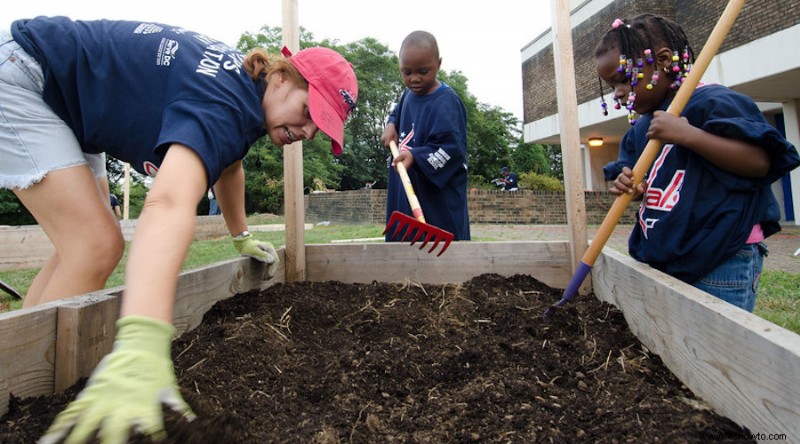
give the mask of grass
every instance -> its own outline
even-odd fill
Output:
[[[800,274],[794,274],[781,271],[764,271],[754,313],[759,316],[784,328],[800,334],[800,295],[797,290],[800,286]],[[305,244],[322,244],[337,240],[381,238],[384,225],[318,225],[305,232]],[[193,242],[183,266],[182,270],[191,270],[213,263],[239,257],[229,238]],[[17,289],[20,293],[25,294],[38,269],[26,269],[24,270],[0,271],[0,279]],[[259,240],[270,242],[277,247],[285,245],[285,235],[284,231],[264,232],[257,231],[252,234]],[[126,253],[108,281],[106,287],[118,286],[124,284],[124,269],[127,257],[127,245]],[[4,293],[0,293],[0,312],[21,308],[21,301],[14,300]],[[248,219],[250,226],[268,223],[281,223],[282,220],[273,216],[258,216]],[[488,237],[476,237],[474,241],[495,241],[503,239]]]
[[[800,334],[800,291],[800,275],[781,271],[767,271],[763,274],[756,301],[755,314],[777,325]]]
[[[329,243],[334,240],[378,238],[382,236],[384,225],[321,225],[305,231],[305,244]],[[230,239],[225,238],[193,242],[181,270],[190,270],[214,263],[235,258],[239,256]],[[39,269],[16,270],[0,271],[0,279],[9,284],[24,296]],[[107,281],[106,288],[124,285],[124,272],[129,246],[126,242],[126,248],[122,259]],[[285,231],[262,232],[254,231],[253,236],[259,240],[271,242],[276,248],[285,245]],[[14,299],[0,291],[0,312],[22,308],[22,302]],[[282,223],[281,219],[248,218],[249,226],[270,223]]]

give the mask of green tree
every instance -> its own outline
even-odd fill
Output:
[[[362,188],[366,182],[375,182],[375,188],[386,188],[388,179],[388,160],[390,153],[380,142],[385,124],[403,89],[399,73],[397,56],[390,52],[387,46],[372,38],[366,38],[357,42],[346,45],[341,52],[353,64],[356,75],[359,80],[359,93],[357,106],[346,126],[346,146],[342,155],[335,161],[344,167],[338,189],[346,190]]]
[[[561,147],[560,145],[545,145],[545,151],[548,157],[550,165],[550,172],[552,176],[557,178],[563,182],[563,165]]]
[[[328,137],[322,136],[303,143],[303,183],[308,190],[313,189],[315,180],[323,181],[326,187],[341,190],[360,189],[368,182],[376,182],[375,188],[383,188],[387,186],[389,152],[379,142],[387,119],[404,89],[399,72],[397,55],[390,51],[386,45],[370,37],[352,43],[342,44],[335,40],[315,41],[313,34],[300,28],[300,47],[323,46],[331,48],[339,52],[352,63],[359,82],[359,95],[356,108],[345,125],[345,145],[341,156],[331,156]],[[443,72],[439,77],[455,89],[464,102],[467,113],[468,161],[471,179],[489,183],[486,178],[495,178],[501,165],[510,163],[521,136],[521,125],[513,115],[499,108],[481,103],[468,91],[467,78],[459,71]],[[277,211],[282,205],[282,149],[273,146],[268,138],[264,138],[249,151],[245,159],[247,212]],[[256,34],[245,33],[239,40],[238,49],[245,53],[257,45],[271,52],[278,52],[281,46],[281,28],[265,26]]]
[[[0,189],[0,225],[23,225],[34,224],[36,223],[34,218],[22,204],[13,192],[7,189]]]
[[[150,178],[137,172],[131,167],[129,177],[130,183],[129,185],[128,214],[129,219],[137,219],[141,211],[149,186]],[[109,192],[117,196],[121,204],[123,204],[125,173],[125,163],[108,155],[106,159],[106,164],[109,186]],[[202,214],[207,214],[207,208]]]
[[[516,171],[523,172],[531,172],[542,175],[552,175],[551,167],[546,146],[538,144],[525,144],[520,137],[519,142],[512,152],[511,159],[511,163]]]
[[[468,91],[468,79],[459,71],[441,72],[440,78],[457,92],[464,103],[467,115],[467,140],[468,162],[471,183],[487,182],[498,176],[500,168],[504,165],[509,164],[512,148],[521,136],[520,124],[513,114],[505,111],[500,108],[479,102],[476,97]]]

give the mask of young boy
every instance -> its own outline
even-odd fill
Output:
[[[403,185],[394,167],[401,162],[405,165],[428,224],[452,233],[455,240],[470,240],[470,233],[467,200],[467,184],[468,176],[466,142],[466,113],[464,105],[454,90],[436,78],[441,65],[438,46],[434,36],[424,31],[414,31],[405,38],[400,49],[400,72],[406,89],[389,118],[381,139],[384,146],[389,146],[390,141],[397,142],[400,154],[392,160],[389,175],[387,197],[387,221],[395,210],[411,216],[411,211]],[[398,240],[391,231],[386,237],[386,241]]]

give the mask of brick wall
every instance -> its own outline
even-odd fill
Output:
[[[475,191],[468,194],[468,203],[471,223],[510,224],[567,224],[565,196],[563,192],[552,192],[523,190],[518,192],[490,191]],[[310,194],[305,196],[306,221],[313,223],[328,221],[342,223],[384,224],[386,220],[386,190],[358,190],[352,191]],[[586,192],[585,196],[587,223],[591,225],[600,225],[616,197],[606,192]],[[633,223],[636,204],[630,205],[620,223],[627,224]]]
[[[674,20],[684,28],[694,51],[698,55],[728,2],[719,0],[617,0],[572,30],[574,60],[578,103],[584,103],[599,97],[599,87],[595,66],[594,49],[598,41],[610,27],[615,18],[631,18],[645,12],[661,15]],[[722,45],[722,52],[800,23],[800,8],[795,0],[747,0],[734,25]],[[557,113],[557,99],[552,44],[523,63],[523,122],[532,122]],[[742,63],[770,63],[766,61],[742,61]]]

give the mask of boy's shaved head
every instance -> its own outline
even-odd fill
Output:
[[[400,50],[401,53],[406,47],[428,48],[433,52],[436,59],[439,59],[439,50],[437,42],[434,36],[430,33],[426,31],[412,31],[403,41]]]

